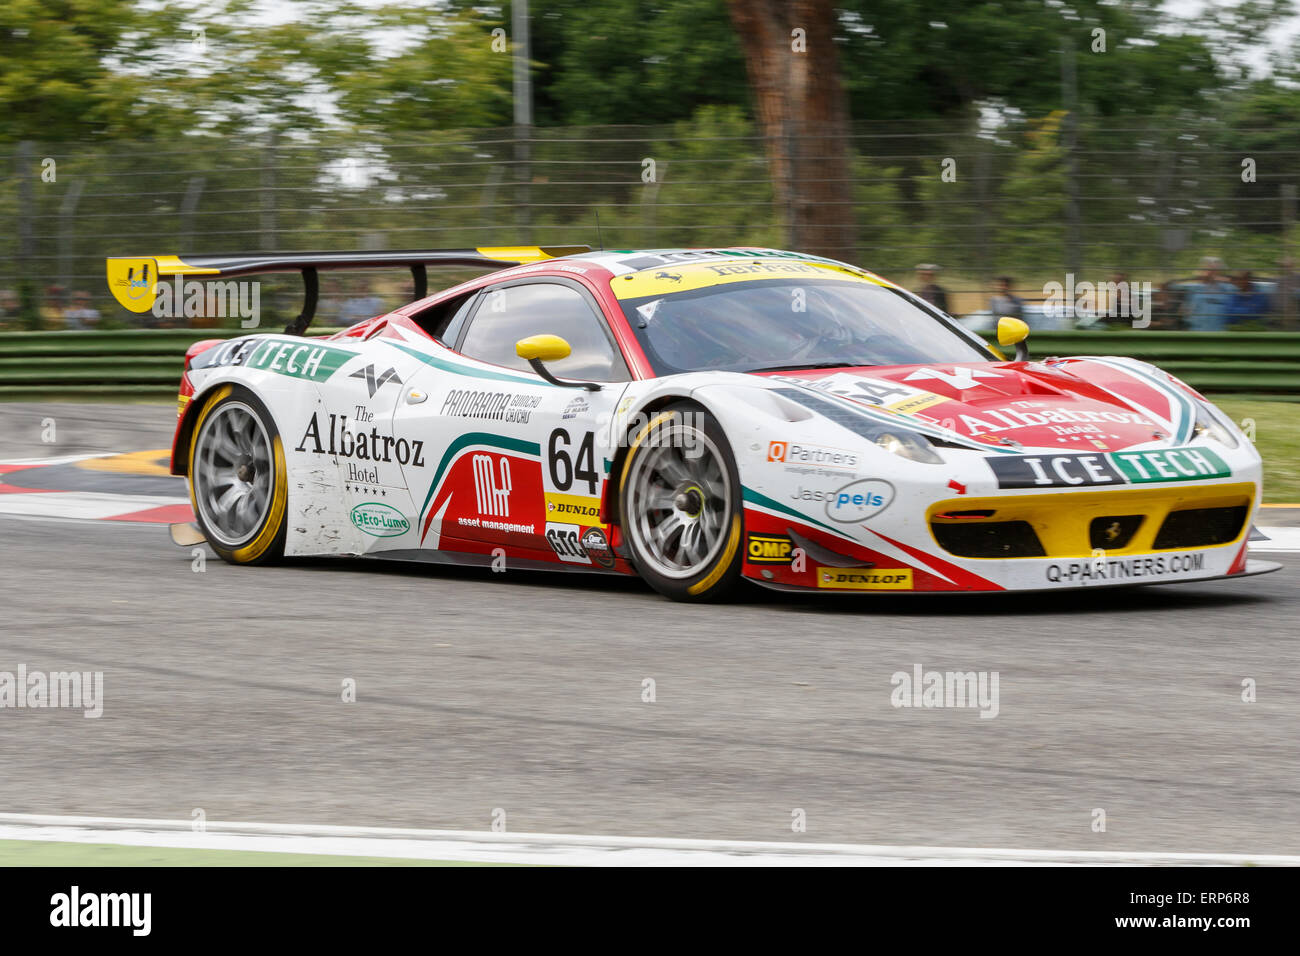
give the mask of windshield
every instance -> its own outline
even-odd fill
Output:
[[[898,291],[861,277],[813,266],[805,274],[780,278],[749,278],[686,276],[683,269],[647,277],[645,281],[621,288],[618,278],[612,283],[625,315],[658,375],[697,370],[760,371],[806,368],[975,362],[988,361],[992,356],[951,326],[916,305]],[[648,286],[654,287],[654,293],[628,297]],[[691,271],[726,267],[692,266]]]

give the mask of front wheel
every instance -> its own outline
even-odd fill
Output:
[[[720,598],[733,587],[740,574],[742,525],[741,487],[735,461],[721,427],[710,414],[691,404],[679,403],[660,411],[632,437],[622,473],[620,488],[620,516],[633,563],[647,583],[666,596],[679,601],[705,601]]]
[[[221,386],[206,400],[194,428],[190,454],[189,473],[192,501],[196,519],[210,546],[222,559],[234,564],[257,564],[276,559],[283,553],[286,527],[287,479],[283,447],[273,419],[262,402],[248,390],[238,386]]]

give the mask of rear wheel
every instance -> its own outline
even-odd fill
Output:
[[[738,580],[742,557],[741,485],[734,459],[721,427],[711,415],[694,405],[681,402],[658,413],[632,437],[622,473],[620,489],[620,512],[623,531],[636,569],[658,592],[679,601],[707,601],[722,597]]]
[[[195,424],[190,452],[189,479],[196,520],[213,550],[223,559],[233,564],[256,564],[274,560],[283,554],[286,525],[287,484],[284,454],[278,430],[264,404],[248,390],[238,386],[221,386],[206,402]]]

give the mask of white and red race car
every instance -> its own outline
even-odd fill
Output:
[[[1181,582],[1260,573],[1278,565],[1247,558],[1247,540],[1261,496],[1261,457],[1235,425],[1192,388],[1149,364],[1125,358],[1028,358],[1023,324],[1003,319],[1001,344],[1018,349],[1012,361],[910,293],[853,265],[794,252],[749,248],[601,252],[525,247],[452,251],[165,257],[109,261],[112,275],[232,277],[270,271],[302,271],[309,305],[286,332],[197,343],[187,353],[171,470],[189,477],[197,523],[191,534],[230,562],[250,564],[285,555],[354,555],[504,567],[638,574],[669,598],[694,601],[717,597],[742,577],[775,588],[830,592],[988,592]],[[317,269],[411,267],[418,301],[326,337],[302,337],[314,307]],[[497,269],[471,281],[426,297],[425,267],[452,264]]]

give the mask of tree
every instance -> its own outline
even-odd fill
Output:
[[[728,0],[729,11],[743,48],[760,131],[764,137],[777,203],[787,210],[787,228],[790,246],[835,258],[850,257],[855,244],[852,205],[846,198],[852,181],[847,103],[839,74],[838,55],[835,48],[836,14],[832,0]]]

